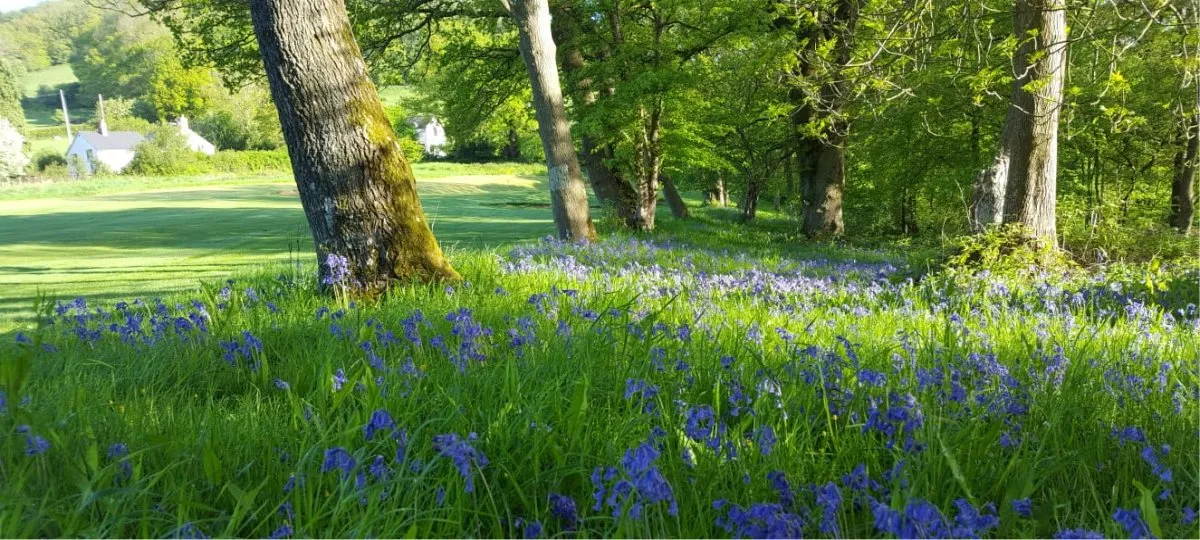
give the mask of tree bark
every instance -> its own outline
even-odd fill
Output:
[[[752,222],[756,219],[757,207],[761,192],[761,180],[751,172],[747,171],[747,183],[741,206],[741,218],[744,223],[748,223]]]
[[[417,195],[414,178],[386,116],[351,30],[343,0],[252,0],[250,4],[253,27],[290,156],[301,202],[314,239],[322,282],[331,277],[327,255],[345,256],[351,280],[365,293],[381,293],[396,279],[457,280],[461,278],[447,262],[428,224]]]
[[[1022,41],[1014,56],[1014,77],[1012,98],[1001,137],[1001,141],[992,165],[979,176],[974,192],[972,222],[977,230],[996,223],[1019,223],[1041,241],[1056,246],[1056,189],[1058,128],[1065,76],[1067,47],[1066,8],[1062,0],[1017,0],[1014,9],[1014,32]]]
[[[835,125],[822,141],[816,162],[816,167],[809,183],[811,204],[806,205],[803,217],[803,229],[806,235],[810,237],[841,236],[844,232],[842,209],[845,181],[845,143],[847,138],[844,130],[846,126]]]
[[[822,117],[831,117],[828,126],[819,137],[802,134],[797,142],[801,170],[812,172],[804,181],[804,193],[802,225],[804,235],[811,237],[841,236],[844,232],[842,213],[845,179],[845,147],[848,137],[849,122],[842,114],[850,84],[842,72],[850,62],[853,50],[856,28],[859,17],[859,4],[857,0],[838,0],[834,11],[819,31],[810,31],[801,37],[807,38],[804,50],[800,52],[799,77],[812,77],[813,67],[809,57],[818,52],[819,38],[834,39],[834,55],[831,72],[826,74],[817,96],[804,96],[802,92],[793,91],[792,97],[802,99],[802,104],[792,119],[798,128]]]
[[[1179,141],[1180,146],[1175,157],[1171,200],[1170,225],[1185,235],[1190,231],[1194,217],[1194,206],[1195,196],[1194,187],[1200,149],[1200,109],[1185,117],[1181,123]]]
[[[519,45],[531,82],[535,113],[539,126],[539,132],[546,155],[552,211],[559,238],[577,241],[587,241],[595,237],[589,213],[588,200],[579,164],[572,141],[561,90],[555,54],[556,48],[551,35],[550,15],[547,0],[510,0],[509,11],[519,31]]]
[[[673,216],[678,219],[686,219],[690,217],[690,213],[685,202],[682,198],[675,185],[671,176],[666,173],[661,176],[663,183],[663,189],[665,197],[670,207]]]

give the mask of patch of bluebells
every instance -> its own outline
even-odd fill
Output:
[[[618,467],[598,467],[593,471],[592,480],[594,487],[593,497],[595,501],[593,511],[600,511],[607,506],[614,517],[626,515],[634,519],[641,519],[645,506],[660,503],[666,503],[668,516],[677,516],[679,510],[673,489],[656,464],[661,452],[653,443],[648,441],[626,451]]]

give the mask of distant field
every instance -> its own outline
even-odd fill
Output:
[[[0,332],[29,319],[38,293],[70,298],[81,295],[100,299],[140,295],[147,297],[197,286],[201,280],[214,280],[260,266],[291,262],[312,263],[311,239],[290,177],[229,178],[207,179],[201,177],[157,180],[122,178],[99,180],[94,186],[84,182],[0,187]],[[465,166],[450,164],[417,165],[418,188],[436,235],[446,249],[491,246],[540,237],[553,231],[542,178],[533,175],[491,174],[487,167],[471,166],[479,173],[464,176]]]
[[[49,95],[53,99],[55,92],[42,88],[71,83],[78,81],[68,64],[63,64],[26,74],[24,82],[24,91],[26,99],[22,102],[27,124],[31,127],[45,127],[58,125],[53,116],[59,107],[47,105],[45,101],[36,101],[32,98]],[[34,154],[47,149],[65,153],[68,143],[64,133],[60,138],[32,141]],[[78,124],[91,119],[95,111],[90,108],[70,108],[69,113],[73,124]]]
[[[52,86],[70,83],[78,81],[76,77],[68,64],[62,64],[41,70],[30,72],[26,75],[24,83],[25,93],[26,97],[33,97],[37,95],[38,91],[41,86]]]

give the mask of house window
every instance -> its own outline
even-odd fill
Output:
[[[94,153],[95,152],[91,149],[87,149],[89,150],[86,150],[86,156],[88,161],[91,162],[95,160]]]

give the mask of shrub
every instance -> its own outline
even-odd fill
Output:
[[[166,125],[153,128],[147,136],[147,140],[137,146],[135,156],[127,168],[128,173],[148,175],[163,175],[194,174],[207,172],[208,164],[203,155],[193,151],[187,145],[187,140],[175,127]]]
[[[289,156],[286,150],[257,150],[235,151],[222,150],[207,159],[210,168],[213,172],[232,173],[256,173],[277,172],[284,173],[292,171]]]
[[[4,178],[23,175],[25,166],[30,162],[23,150],[24,139],[16,127],[5,118],[0,118],[0,178]]]
[[[1008,276],[1021,276],[1041,270],[1066,267],[1069,263],[1062,253],[1047,244],[1036,241],[1026,229],[1018,225],[1010,224],[990,229],[977,235],[967,235],[960,238],[945,262],[945,266],[952,272],[973,274],[979,272],[988,272],[992,274]]]
[[[38,172],[44,172],[49,166],[60,166],[65,169],[67,164],[66,156],[51,150],[46,150],[37,154],[34,159],[35,167]]]

